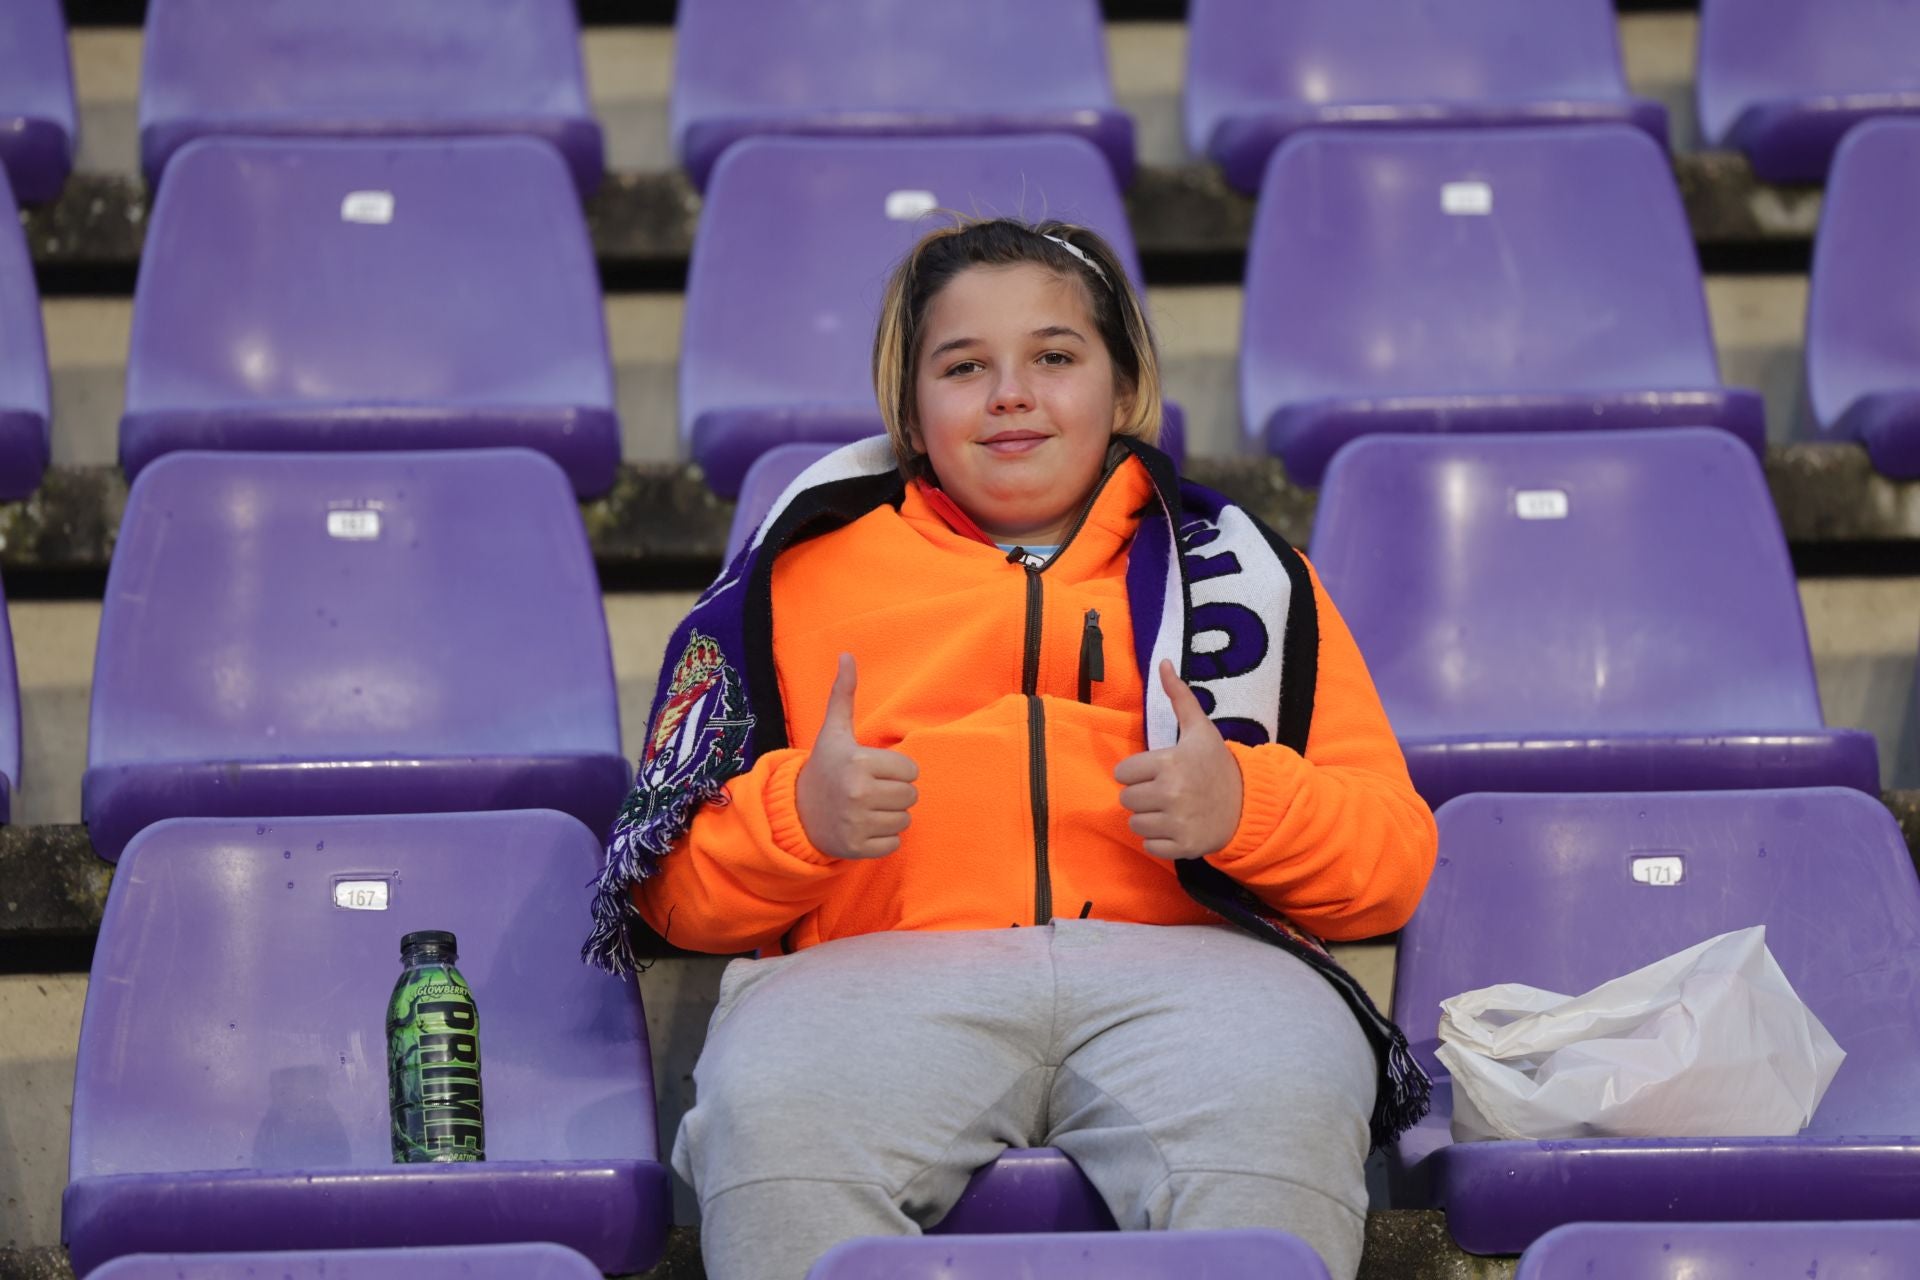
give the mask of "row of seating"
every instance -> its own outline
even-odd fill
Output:
[[[132,487],[105,593],[94,675],[83,808],[96,850],[111,860],[140,829],[167,818],[554,807],[604,831],[627,786],[610,652],[595,570],[568,484],[552,461],[522,449],[392,454],[175,453],[147,468]],[[1824,726],[1791,562],[1757,461],[1725,432],[1692,430],[1372,438],[1347,447],[1329,473],[1310,550],[1369,664],[1420,791],[1433,805],[1473,791],[1702,789],[1836,785],[1877,793],[1878,751],[1870,734]],[[757,468],[736,529],[742,533],[822,446],[772,453]],[[17,693],[3,712],[4,776],[19,779]]]
[[[1250,1230],[1095,1236],[1045,1233],[928,1239],[868,1238],[839,1245],[811,1269],[807,1280],[994,1280],[1007,1275],[1043,1275],[1052,1280],[1275,1280],[1326,1280],[1328,1273],[1317,1255],[1296,1238],[1279,1232]],[[1904,1280],[1920,1262],[1920,1225],[1908,1220],[1865,1223],[1572,1224],[1556,1228],[1520,1257],[1515,1280],[1587,1280],[1602,1273],[1611,1280],[1800,1280],[1825,1274],[1855,1280]],[[594,1280],[600,1273],[587,1258],[560,1245],[522,1245],[224,1254],[128,1255],[95,1272],[96,1280],[245,1280],[275,1272],[289,1280]]]
[[[609,1272],[642,1271],[658,1258],[668,1217],[668,1174],[658,1159],[646,1024],[635,987],[577,962],[582,888],[599,863],[598,839],[574,818],[547,810],[373,817],[179,819],[146,828],[125,851],[102,921],[78,1048],[63,1234],[80,1277],[121,1254],[557,1241]],[[1392,1008],[1436,1084],[1433,1113],[1389,1152],[1395,1207],[1444,1206],[1452,1235],[1471,1252],[1513,1254],[1570,1222],[1869,1221],[1909,1216],[1920,1176],[1920,1020],[1910,996],[1920,978],[1920,884],[1898,824],[1875,799],[1844,787],[1776,790],[1464,795],[1439,808],[1439,861],[1425,899],[1401,937]],[[1611,1138],[1453,1143],[1450,1082],[1435,1055],[1441,998],[1500,981],[1574,993],[1713,935],[1758,923],[1795,988],[1848,1054],[1806,1132],[1787,1138]],[[381,1020],[402,934],[425,927],[455,931],[479,1007],[484,1044],[488,1161],[469,1165],[394,1165],[389,1159]],[[1112,1229],[1096,1194],[1058,1150],[1009,1152],[977,1174],[942,1235]],[[841,1277],[901,1273],[884,1249]],[[1563,1239],[1553,1247],[1562,1264],[1580,1251]]]
[[[591,244],[556,152],[528,139],[208,141],[185,147],[155,208],[136,292],[120,453],[128,474],[177,449],[403,449],[524,444],[554,456],[583,496],[611,488],[621,452],[612,371]],[[1557,129],[1301,134],[1270,160],[1250,240],[1240,374],[1245,445],[1282,456],[1297,482],[1315,484],[1341,443],[1375,431],[1491,431],[1721,425],[1758,451],[1766,435],[1759,394],[1721,384],[1696,260],[1674,180],[1653,145],[1623,125]],[[734,496],[752,459],[779,442],[845,442],[879,429],[869,381],[870,332],[885,274],[939,209],[1079,219],[1113,240],[1138,285],[1138,264],[1122,202],[1095,150],[1074,138],[917,140],[747,139],[715,167],[690,264],[677,405],[682,446],[721,495]],[[1828,437],[1862,440],[1883,472],[1920,475],[1920,319],[1906,303],[1920,280],[1920,120],[1861,125],[1838,158],[1817,249],[1806,347],[1811,409]],[[49,457],[49,386],[25,237],[0,215],[0,499],[31,493]],[[1169,445],[1179,455],[1183,434],[1176,406]]]
[[[149,0],[140,108],[141,160],[152,185],[183,144],[208,135],[529,133],[557,144],[584,193],[601,180],[604,146],[588,103],[571,0],[453,0],[398,6],[363,0],[315,6],[295,0],[257,0],[235,12],[215,0]],[[1123,186],[1134,168],[1133,121],[1113,101],[1098,0],[982,0],[960,9],[909,2],[764,6],[759,0],[694,0],[679,7],[670,116],[675,150],[699,186],[730,143],[770,133],[941,134],[1074,131],[1101,146]],[[1604,121],[1631,122],[1665,145],[1668,120],[1661,104],[1633,98],[1625,85],[1611,0],[1482,0],[1439,8],[1409,0],[1196,0],[1190,10],[1184,108],[1189,149],[1219,163],[1231,184],[1252,191],[1272,150],[1295,130],[1332,125],[1498,125]],[[1920,76],[1904,53],[1920,36],[1920,14],[1884,0],[1705,0],[1696,80],[1703,133],[1710,145],[1742,147],[1769,181],[1819,181],[1840,134],[1867,115],[1920,110]],[[49,199],[70,171],[76,118],[58,0],[13,0],[0,28],[0,117],[22,122],[0,151],[23,199]]]
[[[1321,494],[1309,553],[1359,645],[1423,797],[1432,805],[1475,791],[1677,790],[1838,785],[1878,794],[1878,749],[1871,734],[1824,726],[1793,568],[1761,468],[1749,450],[1720,430],[1678,428],[1661,432],[1532,433],[1449,437],[1382,435],[1351,443],[1336,457]],[[823,446],[790,446],[768,453],[748,474],[729,543],[736,553],[782,492],[827,451]]]

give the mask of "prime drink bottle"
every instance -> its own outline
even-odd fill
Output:
[[[387,1015],[392,1158],[403,1163],[483,1160],[484,1146],[478,1016],[472,993],[456,966],[457,944],[454,934],[442,931],[409,932],[401,941],[402,972],[394,988]]]

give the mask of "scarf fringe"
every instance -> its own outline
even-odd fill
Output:
[[[691,824],[694,811],[704,803],[726,804],[725,779],[681,790],[660,802],[653,793],[636,785],[623,804],[607,844],[605,865],[594,881],[593,927],[581,950],[582,960],[620,977],[646,969],[633,947],[633,925],[640,917],[631,897],[631,886],[657,873],[659,862]]]
[[[1375,1105],[1368,1127],[1373,1150],[1389,1146],[1427,1115],[1431,1104],[1432,1082],[1414,1057],[1404,1032],[1378,1009],[1363,987],[1310,935],[1268,917],[1246,890],[1208,864],[1185,859],[1178,864],[1180,882],[1192,898],[1245,931],[1290,953],[1316,969],[1345,1000],[1374,1050],[1378,1069]]]

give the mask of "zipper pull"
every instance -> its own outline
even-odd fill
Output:
[[[1091,683],[1104,681],[1104,640],[1099,625],[1098,610],[1088,609],[1085,615],[1080,657],[1078,695],[1080,702],[1091,703]]]

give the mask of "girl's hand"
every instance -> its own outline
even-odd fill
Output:
[[[1143,839],[1147,854],[1169,860],[1203,857],[1226,847],[1239,827],[1242,801],[1242,781],[1237,761],[1187,685],[1177,677],[1172,662],[1163,660],[1158,674],[1176,715],[1179,731],[1176,745],[1133,755],[1116,766],[1113,777],[1123,785],[1119,802],[1132,813],[1128,827]]]
[[[911,807],[917,802],[917,766],[908,756],[895,751],[860,747],[853,734],[853,715],[857,673],[853,656],[842,653],[822,726],[796,781],[796,803],[804,831],[815,848],[833,857],[863,859],[884,857],[900,847],[899,834],[909,826]]]

